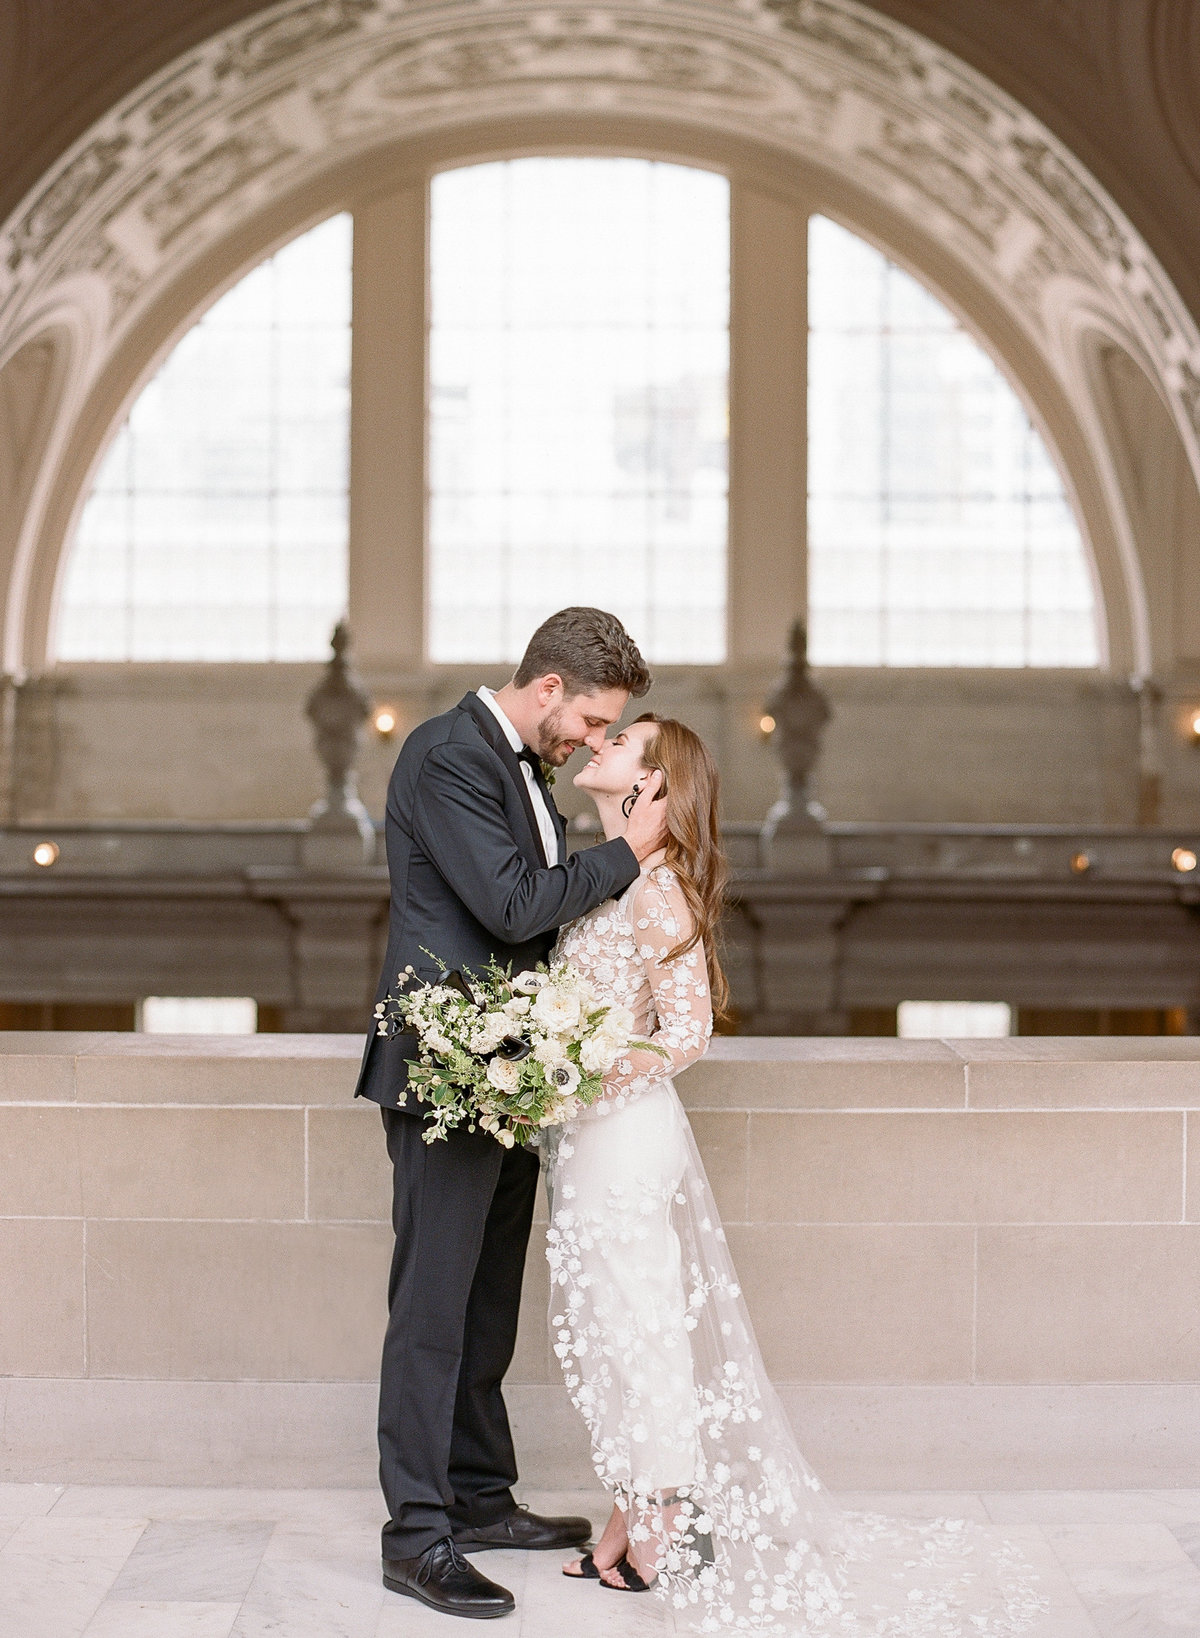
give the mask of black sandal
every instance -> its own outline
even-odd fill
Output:
[[[584,1554],[579,1561],[578,1571],[572,1571],[564,1567],[562,1573],[567,1579],[601,1579],[601,1573],[595,1565],[593,1553],[589,1551]]]
[[[645,1592],[650,1590],[654,1583],[645,1581],[625,1555],[613,1567],[621,1577],[623,1585],[618,1586],[601,1578],[601,1585],[611,1590],[626,1592]]]

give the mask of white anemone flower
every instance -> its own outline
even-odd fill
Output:
[[[569,1060],[563,1059],[546,1068],[546,1077],[551,1086],[561,1095],[572,1095],[579,1084],[581,1077],[578,1068]]]
[[[549,983],[548,975],[531,970],[526,970],[516,976],[512,981],[511,988],[520,994],[529,995],[535,995]]]

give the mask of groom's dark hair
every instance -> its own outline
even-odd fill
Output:
[[[567,696],[620,688],[636,699],[645,695],[651,684],[651,675],[639,651],[619,619],[606,611],[589,607],[569,607],[552,615],[533,633],[513,680],[521,688],[538,678],[555,673],[562,678]]]

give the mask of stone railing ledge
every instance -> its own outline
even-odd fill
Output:
[[[906,1111],[1017,1109],[1200,1109],[1200,1037],[1138,1037],[1020,1037],[1003,1039],[905,1040],[877,1037],[718,1037],[704,1060],[683,1072],[678,1082],[684,1102],[693,1111],[887,1110]],[[174,1036],[127,1033],[0,1032],[0,1103],[40,1103],[353,1107],[352,1093],[364,1040],[357,1034],[291,1034]]]
[[[851,1110],[1200,1108],[1200,1037],[1122,1037],[1012,1037],[1000,1039],[903,1040],[879,1037],[728,1037],[715,1039],[707,1057],[680,1076],[681,1093],[690,1110]]]
[[[343,1105],[351,1099],[365,1037],[347,1034],[151,1035],[129,1032],[0,1032],[0,1102],[200,1104],[228,1106],[257,1105]]]

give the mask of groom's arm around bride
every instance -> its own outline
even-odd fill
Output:
[[[379,1430],[381,1481],[390,1518],[383,1531],[384,1583],[450,1614],[501,1614],[513,1599],[462,1559],[458,1549],[487,1546],[568,1547],[589,1534],[589,1520],[544,1520],[517,1508],[511,1492],[517,1469],[500,1384],[513,1354],[522,1273],[538,1174],[537,1156],[524,1149],[505,1150],[486,1134],[459,1128],[445,1142],[423,1143],[420,1107],[408,1093],[405,1060],[416,1055],[413,1036],[369,1037],[356,1093],[380,1103],[394,1175],[395,1250],[389,1284],[389,1320],[382,1363]],[[390,781],[385,826],[391,893],[388,943],[377,999],[384,997],[406,965],[431,978],[441,965],[481,969],[490,958],[519,970],[547,957],[557,928],[624,890],[661,841],[662,821],[647,787],[624,837],[566,858],[565,830],[544,775],[584,744],[595,751],[629,699],[646,693],[651,678],[637,649],[615,617],[594,609],[567,609],[537,630],[512,681],[495,694],[482,689],[408,735]]]

